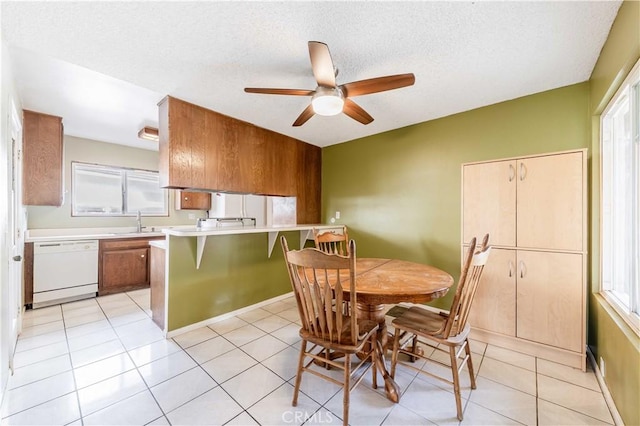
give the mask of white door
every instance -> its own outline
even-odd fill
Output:
[[[11,244],[10,265],[9,271],[10,277],[9,281],[10,285],[9,295],[11,320],[11,347],[13,352],[18,334],[21,330],[21,315],[23,303],[23,271],[24,241],[26,229],[26,210],[22,204],[22,131],[18,113],[13,106],[12,111],[12,163],[11,200],[12,204],[9,219]]]
[[[2,301],[3,319],[2,348],[2,374],[6,374],[7,368],[13,369],[13,356],[18,334],[21,329],[21,312],[23,304],[22,289],[22,272],[24,245],[24,234],[26,227],[26,221],[25,210],[21,203],[22,141],[21,123],[14,105],[7,121],[9,128],[7,134],[6,146],[7,178],[7,234],[6,242],[8,251],[7,268],[8,281],[6,291],[7,299]]]

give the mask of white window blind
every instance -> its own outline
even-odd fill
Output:
[[[147,216],[153,215],[162,216],[168,216],[168,203],[167,190],[159,187],[159,172],[73,162],[72,167],[72,216],[131,216],[136,215],[138,211]]]

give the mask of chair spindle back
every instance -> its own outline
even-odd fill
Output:
[[[338,233],[334,231],[329,231],[321,233],[315,228],[313,229],[315,245],[317,249],[332,254],[338,254],[344,256],[348,256],[349,252],[349,242],[347,228],[343,226],[342,233]]]
[[[291,283],[296,299],[303,329],[315,336],[334,343],[355,345],[358,338],[358,329],[355,312],[351,312],[356,305],[355,274],[356,268],[355,243],[352,239],[349,243],[349,256],[327,253],[315,248],[306,248],[299,250],[289,250],[286,239],[282,235],[281,242]],[[341,341],[341,337],[347,336],[351,341]],[[350,333],[344,333],[349,328]]]
[[[488,244],[488,234],[484,237],[480,246],[477,246],[476,237],[471,240],[465,259],[460,278],[443,332],[443,337],[446,338],[457,335],[465,328],[473,300],[477,291],[477,287],[488,259],[491,248]]]

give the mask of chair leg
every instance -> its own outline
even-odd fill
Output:
[[[412,353],[415,354],[417,353],[418,347],[418,336],[416,335],[415,334],[412,340]],[[410,356],[410,362],[415,362],[417,358],[416,356]]]
[[[372,351],[370,356],[372,365],[371,367],[372,371],[372,379],[373,389],[377,389],[377,366],[375,358],[379,356],[383,356],[383,354],[378,354],[377,345],[376,343],[377,337],[375,334],[371,338],[371,345]]]
[[[349,398],[351,385],[350,381],[351,377],[351,354],[346,354],[345,357],[344,380],[343,395],[343,425],[348,426],[349,408]]]
[[[474,371],[470,348],[468,339],[466,339],[465,342],[465,351],[468,358],[467,361],[467,367],[469,371],[470,377],[471,389],[476,389],[476,384]]]
[[[454,393],[456,401],[457,415],[458,420],[462,421],[463,419],[461,398],[460,389],[460,383],[458,371],[458,366],[456,352],[456,347],[452,346],[449,349],[453,379]]]
[[[292,402],[292,406],[297,406],[297,401],[301,382],[303,365],[307,346],[307,341],[303,339],[301,343],[301,348],[300,352],[295,384],[294,393]]]
[[[399,345],[400,330],[396,327],[394,334],[394,339],[392,355],[390,375],[391,378],[395,378],[395,373],[397,362],[398,357]]]

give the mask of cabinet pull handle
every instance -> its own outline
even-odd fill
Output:
[[[511,182],[515,179],[516,174],[515,167],[512,165],[514,164],[509,164],[509,177],[508,181]]]
[[[525,266],[523,261],[521,261],[520,264],[520,278],[524,278],[525,272]]]
[[[520,181],[523,181],[526,176],[526,169],[523,162],[521,162],[520,165]]]
[[[145,256],[144,254],[139,257],[143,258],[145,257]]]
[[[184,197],[184,200],[187,201],[188,199],[188,197]]]
[[[513,265],[512,261],[510,261],[508,262],[509,266],[509,272],[508,276],[511,277],[513,276]]]

